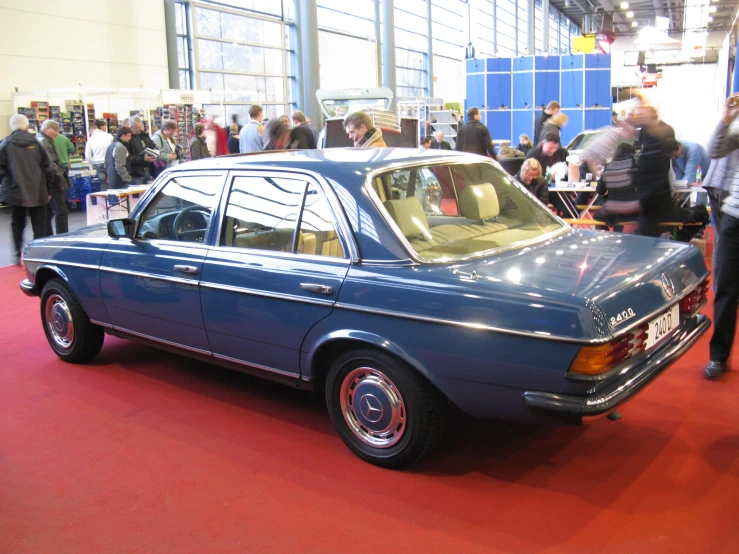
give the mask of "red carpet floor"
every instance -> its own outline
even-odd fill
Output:
[[[172,552],[379,553],[389,552],[714,553],[739,551],[739,401],[739,372],[730,373],[722,382],[708,382],[699,372],[707,357],[707,337],[624,410],[621,422],[602,421],[587,427],[551,428],[480,422],[455,413],[446,439],[433,456],[407,472],[381,470],[358,460],[339,441],[318,397],[110,337],[96,363],[84,367],[59,362],[46,343],[39,321],[38,300],[26,298],[17,289],[23,272],[15,267],[0,269],[0,288],[4,290],[0,331],[0,553]]]

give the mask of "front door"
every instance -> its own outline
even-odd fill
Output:
[[[197,173],[189,172],[173,175],[145,207],[138,221],[136,236],[132,239],[114,239],[102,257],[100,271],[103,296],[112,326],[144,337],[205,353],[211,351],[204,328],[198,284],[208,249],[206,245],[211,227],[211,216],[219,202],[225,176],[224,172]]]
[[[254,366],[264,370],[299,377],[299,354],[303,339],[312,327],[331,312],[350,264],[345,237],[337,229],[335,214],[325,193],[316,182],[300,175],[252,172],[233,174],[229,185],[229,195],[223,199],[223,220],[216,247],[209,252],[204,264],[201,281],[201,295],[205,327],[214,356]]]

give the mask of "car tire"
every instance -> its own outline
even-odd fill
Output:
[[[83,363],[92,359],[101,351],[104,340],[104,333],[102,328],[92,323],[75,296],[66,284],[60,278],[53,278],[43,288],[41,296],[41,318],[45,334],[50,345],[59,358],[70,363]]]
[[[395,358],[382,352],[370,349],[361,349],[346,352],[334,361],[328,373],[325,392],[328,411],[335,428],[346,445],[360,458],[378,466],[389,468],[400,468],[416,462],[433,450],[443,437],[446,428],[448,400],[417,371]]]

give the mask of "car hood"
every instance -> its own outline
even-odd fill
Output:
[[[696,286],[709,274],[699,249],[689,244],[621,234],[574,230],[562,236],[527,248],[432,270],[447,273],[452,279],[465,281],[466,295],[472,294],[502,303],[497,324],[509,325],[514,329],[586,339],[601,339],[663,310]]]

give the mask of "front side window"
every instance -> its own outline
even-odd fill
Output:
[[[220,244],[226,247],[287,252],[335,257],[343,257],[343,252],[327,200],[315,186],[300,179],[273,177],[239,177],[234,178],[226,209]]]
[[[218,202],[223,184],[223,175],[192,175],[188,176],[176,176],[170,179],[147,206],[142,215],[136,238],[140,240],[167,240],[204,243],[206,233],[210,223],[211,215]]]
[[[488,163],[450,165],[431,165],[393,171],[376,176],[373,186],[389,215],[420,258],[437,261],[470,257],[492,249],[525,242],[565,228],[556,217],[499,169]]]

